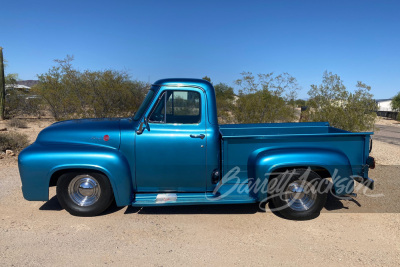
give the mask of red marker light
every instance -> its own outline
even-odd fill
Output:
[[[109,141],[109,135],[104,135],[104,138],[103,136],[104,141]]]

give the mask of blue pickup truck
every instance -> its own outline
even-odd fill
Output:
[[[33,201],[48,201],[50,186],[56,186],[57,197],[62,207],[75,216],[93,216],[102,213],[115,200],[117,206],[131,205],[140,207],[149,206],[218,204],[261,203],[269,202],[286,218],[298,220],[314,217],[324,207],[329,189],[337,196],[354,196],[355,181],[373,190],[374,183],[368,176],[368,168],[374,168],[376,162],[369,155],[372,144],[370,132],[354,133],[331,127],[327,122],[218,125],[215,92],[211,83],[198,79],[166,79],[158,81],[152,86],[134,117],[118,119],[83,119],[57,122],[41,131],[35,142],[20,153],[18,160],[24,198]]]

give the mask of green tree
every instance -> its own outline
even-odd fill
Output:
[[[278,122],[289,122],[295,120],[294,100],[296,99],[299,88],[296,79],[287,73],[276,75],[274,73],[262,74],[258,74],[257,78],[250,72],[243,72],[241,79],[236,80],[236,84],[241,87],[234,111],[234,115],[238,123],[255,123]]]
[[[400,92],[398,92],[393,98],[391,103],[392,109],[396,111],[400,111]]]
[[[373,129],[376,116],[375,111],[376,105],[372,94],[370,93],[371,87],[361,82],[357,82],[355,91],[352,93],[347,90],[339,76],[330,72],[324,71],[322,84],[318,85],[311,85],[311,88],[308,93],[310,97],[308,102],[309,108],[305,117],[310,121],[328,121],[332,126],[346,130],[355,132],[369,130]]]

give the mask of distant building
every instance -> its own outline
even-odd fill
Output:
[[[17,92],[18,97],[23,97],[26,99],[38,98],[40,96],[29,94],[31,87],[38,83],[38,81],[36,80],[25,80],[23,81],[17,81],[17,83],[15,84],[6,84],[5,87],[6,91],[13,90]],[[10,92],[6,93],[6,95],[10,95]]]
[[[13,85],[7,85],[5,86],[6,90],[10,90],[10,89],[14,90],[18,90],[22,91],[29,92],[29,90],[32,88],[24,85],[15,84],[11,84]]]
[[[12,89],[16,89],[22,91],[29,92],[32,86],[36,85],[39,81],[37,80],[20,80],[22,81],[17,81],[17,83],[15,84],[6,84],[6,90]]]
[[[377,104],[378,109],[376,110],[379,111],[393,111],[392,109],[391,102],[392,104],[392,99],[378,99],[376,100],[375,100]]]

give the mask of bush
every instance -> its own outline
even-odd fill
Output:
[[[242,88],[239,92],[239,97],[236,102],[236,107],[233,113],[238,123],[263,123],[286,122],[294,121],[296,117],[295,110],[294,101],[296,98],[299,87],[295,78],[286,73],[281,74],[276,76],[272,73],[264,74],[258,74],[258,77],[253,76],[251,72],[242,72],[242,78],[237,80],[236,84]]]
[[[29,143],[27,135],[15,132],[9,132],[7,133],[0,133],[0,151],[11,150],[15,152],[19,152],[24,148],[29,145]]]
[[[233,123],[234,121],[232,114],[231,114],[234,107],[234,100],[235,98],[234,89],[226,84],[222,83],[218,83],[220,84],[215,85],[216,102],[217,106],[218,120],[220,124],[229,123]]]
[[[5,110],[5,114],[7,118],[12,118],[18,116],[27,116],[25,115],[36,117],[40,117],[40,112],[42,108],[42,99],[37,97],[33,95],[29,92],[25,92],[15,89],[9,89],[7,92]]]
[[[40,113],[42,100],[38,97],[34,95],[30,92],[23,89],[17,88],[17,84],[18,76],[15,74],[8,74],[5,78],[6,83],[8,87],[6,93],[5,110],[5,114],[6,118],[11,118],[17,116],[29,115],[39,117]]]
[[[11,120],[7,121],[7,126],[14,128],[27,128],[27,124],[26,121],[20,120],[21,119],[12,118]]]
[[[87,70],[82,72],[74,69],[71,63],[73,57],[68,57],[64,60],[55,60],[59,64],[53,67],[46,73],[38,76],[39,82],[32,90],[39,95],[48,106],[56,120],[94,117],[98,118],[107,117],[125,117],[133,115],[134,111],[139,107],[150,85],[137,81],[131,81],[126,73],[122,71],[109,70],[99,71],[91,71]]]
[[[349,131],[357,132],[369,130],[373,130],[376,117],[376,104],[371,93],[370,94],[371,87],[361,82],[357,82],[356,89],[353,94],[347,90],[339,76],[325,71],[323,75],[323,80],[321,85],[311,85],[311,89],[308,93],[310,98],[307,104],[310,108],[305,115],[309,121],[328,121],[331,126],[343,129]]]

